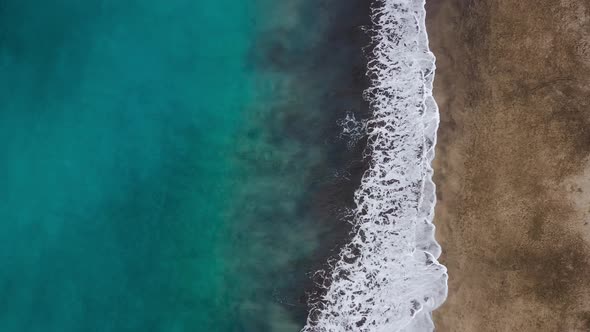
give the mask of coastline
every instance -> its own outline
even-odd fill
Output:
[[[449,299],[433,314],[437,331],[587,331],[590,327],[590,236],[590,187],[588,177],[590,173],[590,103],[586,100],[590,92],[590,46],[584,41],[590,28],[590,8],[573,1],[528,1],[470,2],[447,0],[427,3],[427,26],[431,49],[438,58],[434,92],[441,116],[434,169],[438,200],[435,213],[436,237],[444,250],[440,261],[447,266],[449,275]]]
[[[312,307],[305,331],[334,331],[354,328],[360,331],[372,331],[376,329],[405,330],[433,330],[431,312],[446,298],[446,269],[436,261],[441,251],[433,236],[432,216],[434,211],[435,193],[430,164],[434,155],[438,117],[437,107],[432,95],[432,83],[435,59],[429,49],[424,23],[424,1],[379,0],[371,3],[372,28],[368,30],[371,37],[367,74],[371,83],[364,96],[369,101],[372,114],[366,125],[368,139],[364,154],[367,166],[354,197],[356,206],[352,219],[353,229],[351,241],[341,249],[338,260],[332,261],[325,293]]]

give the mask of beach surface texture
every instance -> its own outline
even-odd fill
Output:
[[[434,170],[438,201],[435,216],[437,239],[444,250],[440,261],[448,267],[449,281],[448,299],[433,316],[438,331],[590,331],[590,325],[590,217],[590,166],[588,158],[590,151],[590,44],[588,40],[590,29],[590,1],[515,0],[469,1],[444,0],[427,2],[427,26],[431,48],[438,61],[433,93],[439,105],[441,118]]]

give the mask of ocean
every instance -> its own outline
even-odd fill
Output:
[[[363,196],[375,201],[372,178],[390,163],[375,155],[376,145],[388,150],[393,142],[380,143],[375,131],[391,118],[380,113],[381,90],[369,90],[374,78],[365,74],[370,56],[382,56],[363,29],[371,27],[370,3],[364,0],[213,1],[161,0],[58,0],[50,3],[29,0],[4,0],[0,5],[0,331],[339,331],[366,316],[363,331],[376,330],[376,326],[401,326],[426,312],[424,321],[440,300],[444,268],[436,263],[439,251],[430,234],[433,184],[428,179],[437,115],[430,96],[433,58],[426,48],[421,1],[385,1],[396,13],[409,3],[417,15],[402,18],[410,42],[418,46],[407,54],[410,65],[390,68],[401,73],[411,66],[410,88],[386,92],[411,96],[403,102],[413,107],[406,121],[415,125],[407,155],[402,157],[412,178],[402,180],[403,188],[412,188],[408,204],[400,207],[415,212],[398,216],[409,220],[400,232],[407,232],[407,242],[384,253],[370,248],[397,241],[392,232],[370,227],[373,243],[367,250],[381,255],[346,273],[366,273],[363,266],[392,272],[384,295],[395,292],[399,272],[418,277],[420,283],[400,283],[412,290],[393,298],[396,316],[370,308],[350,313],[340,301],[357,301],[348,292],[365,291],[358,279],[344,278],[356,286],[341,286],[339,273],[358,238],[375,219],[367,219]],[[391,254],[412,257],[408,262],[426,267],[383,265],[375,261]],[[370,207],[373,215],[387,213],[391,197]],[[381,80],[389,79],[370,61],[368,70]],[[379,313],[399,325],[371,320]]]

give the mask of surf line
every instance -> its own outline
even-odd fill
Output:
[[[368,167],[354,196],[356,206],[353,215],[353,228],[350,241],[340,252],[338,258],[331,264],[324,295],[317,301],[310,304],[310,313],[302,332],[379,331],[426,331],[434,329],[431,314],[447,297],[447,270],[437,260],[442,250],[434,237],[435,228],[432,222],[436,200],[431,163],[433,159],[439,118],[438,108],[432,94],[435,65],[435,58],[429,49],[425,21],[425,0],[374,0],[371,7],[372,27],[367,30],[372,40],[367,68],[370,85],[364,94],[373,113],[366,126],[368,139],[364,154]]]

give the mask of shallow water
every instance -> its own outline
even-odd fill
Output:
[[[360,95],[365,85],[364,61],[359,48],[366,42],[357,26],[368,23],[367,4],[362,0],[330,1],[293,0],[284,2],[221,0],[213,2],[174,0],[125,1],[101,0],[84,1],[62,0],[47,4],[29,0],[10,0],[0,3],[0,177],[0,299],[0,331],[299,331],[307,316],[307,292],[313,290],[309,275],[333,255],[349,229],[342,221],[363,167],[359,157],[362,144],[350,149],[338,135],[337,121],[349,111],[366,117],[366,107]]]

